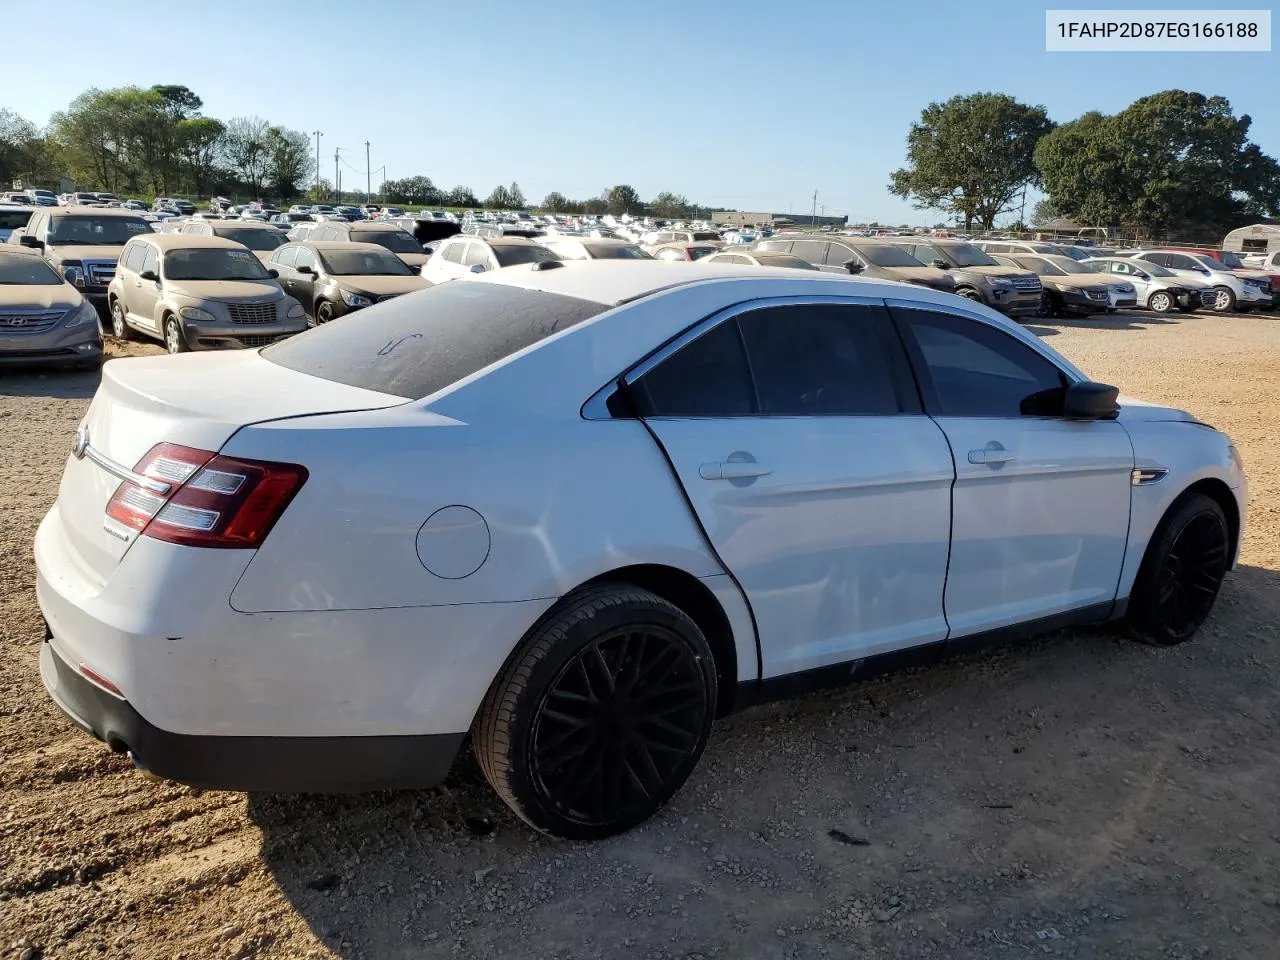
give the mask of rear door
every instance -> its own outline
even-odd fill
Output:
[[[920,381],[925,407],[946,434],[956,463],[949,572],[946,580],[945,609],[953,638],[1111,602],[1115,597],[1127,541],[1133,456],[1130,438],[1118,421],[1072,421],[1061,416],[1062,394],[1069,377],[1046,357],[995,325],[962,315],[922,309],[904,302],[891,305]]]
[[[129,293],[129,304],[132,318],[138,326],[145,330],[160,334],[160,326],[156,311],[162,288],[159,278],[160,270],[159,253],[155,247],[149,244],[143,244],[144,254],[139,273],[133,277],[133,285]],[[149,271],[158,279],[144,279],[140,274]]]
[[[947,632],[941,604],[948,549],[953,464],[943,431],[921,412],[900,345],[881,301],[843,299],[820,302],[759,303],[730,311],[700,325],[629,378],[644,418],[665,450],[707,536],[748,597],[758,626],[764,677],[777,676],[943,639]]]

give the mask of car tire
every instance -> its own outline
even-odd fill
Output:
[[[1211,612],[1226,572],[1231,551],[1227,522],[1221,506],[1211,498],[1202,494],[1189,494],[1176,501],[1162,520],[1149,543],[1133,587],[1126,613],[1129,630],[1141,642],[1163,646],[1179,644],[1191,638]]]
[[[1217,313],[1229,313],[1236,311],[1236,298],[1233,292],[1227,287],[1220,286],[1215,288],[1216,297],[1213,311]]]
[[[1175,305],[1175,301],[1171,295],[1165,291],[1159,290],[1149,296],[1147,305],[1148,309],[1154,312],[1163,314],[1171,311]]]
[[[112,335],[121,340],[136,340],[136,334],[127,322],[122,304],[117,297],[110,300],[111,331]]]
[[[983,299],[980,293],[975,289],[968,287],[957,288],[955,293],[960,296],[966,299],[982,303]]]
[[[190,349],[178,318],[173,315],[167,315],[164,321],[163,328],[166,350],[171,354],[178,354],[186,352]]]
[[[332,303],[326,300],[322,300],[316,305],[315,316],[315,321],[316,325],[327,323],[334,319],[334,307]]]
[[[571,840],[597,839],[622,832],[647,819],[673,796],[694,769],[707,741],[716,712],[717,676],[713,655],[705,637],[690,616],[653,593],[623,583],[592,588],[570,596],[542,620],[508,661],[482,703],[473,732],[474,751],[484,775],[498,795],[525,823],[547,834]]]

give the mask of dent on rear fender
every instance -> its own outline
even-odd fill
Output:
[[[323,428],[313,420],[258,425],[241,430],[223,453],[304,463],[311,476],[244,573],[231,596],[232,607],[243,612],[375,609],[465,603],[513,602],[559,597],[584,581],[623,566],[650,563],[669,565],[703,579],[724,574],[703,540],[664,458],[640,423],[632,421],[544,421],[515,428],[466,425],[406,427],[404,413],[384,415],[401,418],[394,429],[338,429],[333,425],[348,418],[330,416]],[[491,539],[489,552],[474,570],[438,565],[453,578],[434,575],[418,556],[419,533],[428,517],[449,506],[463,506],[483,518]],[[351,415],[371,428],[379,414]]]

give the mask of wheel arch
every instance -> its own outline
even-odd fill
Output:
[[[1228,569],[1234,566],[1237,558],[1242,520],[1239,505],[1235,495],[1229,486],[1221,479],[1214,477],[1207,477],[1192,483],[1177,495],[1161,517],[1161,522],[1189,496],[1197,494],[1205,495],[1217,503],[1223,511],[1228,527],[1230,550],[1228,561]]]

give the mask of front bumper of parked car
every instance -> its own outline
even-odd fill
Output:
[[[68,326],[62,320],[50,329],[37,332],[18,332],[19,328],[0,326],[0,367],[60,365],[91,365],[101,361],[103,354],[103,344],[96,320]]]

